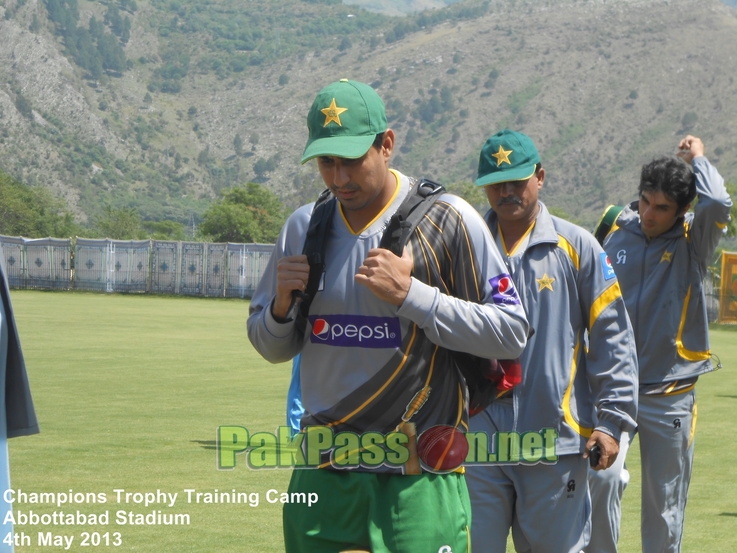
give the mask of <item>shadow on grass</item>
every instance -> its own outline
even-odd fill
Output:
[[[212,450],[216,450],[216,441],[214,440],[191,440],[191,443],[195,443],[200,445],[203,449]]]
[[[720,516],[737,517],[737,513],[720,513],[719,517]]]

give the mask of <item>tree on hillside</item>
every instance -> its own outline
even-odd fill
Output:
[[[105,69],[122,73],[126,68],[126,57],[116,38],[113,35],[105,33],[98,41],[98,50],[102,59],[102,64]]]
[[[268,243],[275,241],[286,218],[285,209],[278,197],[263,186],[256,183],[248,183],[244,186],[238,186],[224,192],[221,199],[212,204],[204,214],[202,223],[199,228],[201,234],[217,242],[228,242],[251,243],[255,242]]]
[[[22,236],[30,238],[53,237],[68,237],[79,233],[80,227],[74,221],[74,217],[61,200],[54,198],[46,188],[33,188],[21,183],[10,176],[0,171],[0,234],[14,236]]]
[[[161,221],[143,221],[142,226],[143,234],[147,237],[156,240],[168,240],[183,241],[187,239],[185,232],[184,225],[180,222],[168,220]]]
[[[67,49],[73,57],[78,65],[88,71],[90,77],[95,80],[100,79],[103,73],[103,59],[97,45],[95,44],[94,40],[100,40],[96,36],[103,37],[102,24],[96,24],[94,17],[90,19],[90,28],[93,30],[89,32],[80,27],[74,37],[70,37],[67,41]],[[91,33],[99,33],[96,35]]]
[[[110,26],[113,33],[119,36],[123,33],[123,19],[119,11],[118,7],[114,4],[110,4],[107,10],[104,15],[104,22]]]
[[[254,164],[253,170],[259,178],[263,177],[269,170],[269,165],[267,160],[263,158],[259,158]]]
[[[278,152],[272,156],[268,159],[260,158],[254,163],[253,169],[259,179],[269,180],[265,178],[266,173],[272,172],[278,167],[281,157],[280,153]]]
[[[30,103],[23,95],[19,89],[15,89],[15,105],[19,112],[24,116],[29,119],[33,119],[32,107]]]
[[[104,209],[102,215],[96,218],[95,225],[98,231],[107,238],[122,240],[129,240],[138,238],[141,227],[141,220],[136,210],[130,207],[115,209],[108,205]]]
[[[236,134],[233,141],[234,149],[236,155],[241,156],[243,153],[243,141],[240,135],[241,134]]]
[[[698,120],[698,115],[694,112],[687,112],[683,117],[681,122],[684,129],[690,129],[695,125]]]
[[[34,13],[33,16],[31,25],[29,26],[29,30],[34,33],[38,33],[41,29],[42,26],[37,14]]]
[[[121,9],[125,10],[131,13],[135,13],[137,9],[137,5],[135,1],[136,0],[120,0],[120,5]]]
[[[73,58],[77,65],[88,71],[88,77],[96,80],[101,77],[103,68],[114,72],[121,73],[127,68],[125,54],[119,41],[114,35],[104,32],[105,26],[94,17],[90,17],[88,29],[77,25],[79,18],[79,12],[77,0],[45,0],[49,18],[55,25],[57,34],[63,37],[67,56]],[[112,5],[106,13],[104,19],[125,44],[130,34],[130,21],[128,17],[121,18],[118,8]]]

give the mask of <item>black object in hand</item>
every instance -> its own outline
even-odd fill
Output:
[[[600,446],[596,443],[589,451],[589,459],[590,467],[594,468],[599,464],[601,456],[601,450]]]

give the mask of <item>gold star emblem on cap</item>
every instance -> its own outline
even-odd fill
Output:
[[[556,279],[548,276],[545,272],[542,278],[536,280],[539,286],[539,292],[546,288],[553,292],[552,284]]]
[[[348,108],[342,108],[337,106],[335,98],[333,98],[330,105],[326,108],[320,110],[326,117],[325,121],[323,126],[326,127],[330,122],[334,122],[341,126],[340,115],[344,112],[348,110]]]
[[[491,156],[497,159],[497,168],[504,162],[505,162],[511,165],[509,158],[509,154],[513,152],[512,150],[506,151],[503,148],[500,144],[498,152]]]
[[[666,262],[671,262],[672,260],[672,258],[673,252],[671,252],[665,251],[662,256],[660,261],[661,263],[665,261]]]

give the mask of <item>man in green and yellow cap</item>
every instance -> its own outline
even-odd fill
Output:
[[[332,197],[319,205],[330,205],[325,264],[304,325],[294,298],[306,289],[311,269],[303,249],[313,213],[313,203],[298,209],[286,222],[249,308],[248,335],[255,348],[270,362],[284,362],[301,353],[299,372],[304,410],[297,438],[310,455],[314,436],[320,436],[319,465],[293,472],[289,488],[290,499],[317,493],[319,500],[311,505],[296,501],[285,504],[283,514],[286,553],[369,551],[376,553],[415,553],[421,551],[467,553],[470,549],[470,503],[462,469],[447,471],[420,464],[409,446],[412,434],[396,432],[411,423],[421,441],[423,432],[439,425],[454,433],[468,429],[467,386],[455,363],[454,350],[488,358],[514,359],[524,347],[528,326],[515,289],[497,284],[510,279],[483,220],[468,203],[453,195],[441,194],[414,230],[401,257],[379,247],[387,222],[419,183],[389,167],[396,137],[387,124],[383,101],[369,85],[343,79],[319,91],[307,117],[309,136],[301,162],[313,159]]]
[[[537,148],[528,135],[504,129],[488,138],[480,153],[477,186],[483,186],[491,207],[484,217],[518,289],[534,332],[521,356],[522,382],[470,420],[470,430],[486,433],[499,449],[502,439],[520,441],[507,447],[537,448],[539,455],[528,455],[523,464],[466,467],[473,512],[472,540],[476,548],[488,553],[504,553],[510,527],[517,551],[531,552],[579,553],[589,541],[591,507],[587,487],[588,457],[596,470],[604,470],[616,460],[621,433],[635,427],[637,367],[632,331],[617,280],[608,258],[592,235],[584,229],[551,215],[538,197],[546,179]],[[530,441],[541,434],[555,436],[555,452],[542,451],[542,445]]]

